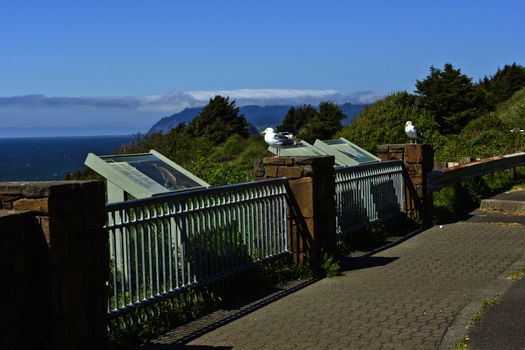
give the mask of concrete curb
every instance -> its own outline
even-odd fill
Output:
[[[484,300],[491,299],[501,299],[502,295],[507,292],[509,288],[513,285],[514,281],[508,280],[507,277],[512,273],[525,264],[525,253],[520,259],[516,261],[504,271],[489,285],[484,289],[479,291],[472,302],[465,306],[458,314],[447,329],[438,348],[440,350],[446,350],[455,349],[465,335],[466,337],[472,325],[470,320],[474,313],[482,307]]]
[[[525,216],[525,202],[521,201],[510,200],[496,199],[485,199],[481,201],[480,207],[480,211],[487,212],[501,212],[506,214],[511,215]]]

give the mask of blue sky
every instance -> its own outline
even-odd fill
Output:
[[[379,95],[399,90],[413,90],[416,79],[424,79],[431,65],[441,67],[448,61],[476,80],[494,73],[498,67],[514,62],[525,65],[525,2],[521,0],[477,1],[343,1],[275,0],[185,1],[180,0],[122,1],[3,1],[0,7],[0,98],[38,94],[50,97],[124,97],[163,96],[170,92],[186,92],[247,89],[326,90],[347,94],[366,91]],[[99,130],[117,128],[125,120],[116,117],[112,125],[100,105],[97,110],[80,111],[73,108],[35,112],[34,127],[59,127],[92,124]],[[123,118],[131,118],[128,129],[142,128],[186,105],[180,104],[169,110],[161,109],[130,113],[119,110]],[[24,105],[4,107],[0,104],[0,128],[22,127],[32,121],[30,115],[20,118],[20,126],[9,115],[23,116]]]

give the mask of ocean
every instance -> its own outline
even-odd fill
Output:
[[[133,136],[85,136],[81,137],[56,137],[34,138],[0,138],[0,181],[34,181],[63,180],[67,174],[83,169],[86,156],[89,152],[99,155],[112,154],[119,145],[132,141]]]

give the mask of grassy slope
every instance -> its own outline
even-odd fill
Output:
[[[504,102],[499,105],[496,111],[496,116],[500,118],[505,124],[512,128],[525,128],[525,87],[515,93],[511,98]]]

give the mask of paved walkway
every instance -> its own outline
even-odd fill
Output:
[[[470,318],[484,300],[494,298],[505,290],[513,283],[503,278],[524,262],[525,244],[525,225],[513,222],[491,222],[485,218],[479,222],[463,222],[432,228],[396,246],[369,257],[351,258],[345,261],[345,271],[339,277],[318,281],[231,321],[188,342],[179,339],[185,328],[181,328],[152,344],[147,348],[178,349],[404,349],[454,349],[466,332]]]

